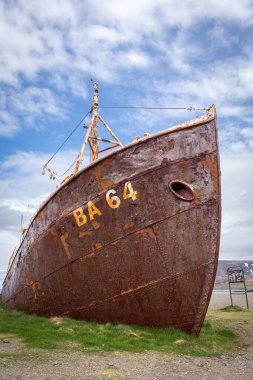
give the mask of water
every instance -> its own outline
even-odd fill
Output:
[[[214,289],[213,292],[215,294],[228,294],[230,293],[229,289]],[[236,294],[238,293],[238,294],[242,293],[245,294],[245,290],[243,289],[231,289],[231,292]],[[247,289],[247,293],[252,292],[253,292],[253,290],[251,289]]]

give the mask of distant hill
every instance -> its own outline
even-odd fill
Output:
[[[233,266],[241,266],[244,272],[246,283],[247,288],[249,289],[253,289],[253,260],[219,260],[216,278],[215,284],[215,288],[217,289],[221,289],[228,288],[227,269],[228,267]],[[233,284],[233,286],[242,287],[242,284]]]

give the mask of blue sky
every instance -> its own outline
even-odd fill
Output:
[[[72,0],[16,1],[9,0],[0,2],[0,46],[1,50],[0,67],[0,170],[1,176],[0,199],[0,267],[5,268],[13,248],[18,246],[21,213],[26,224],[42,200],[55,188],[55,184],[46,176],[41,176],[42,167],[70,132],[90,108],[92,89],[90,77],[99,81],[99,105],[178,107],[190,106],[203,107],[215,103],[217,107],[221,158],[223,210],[221,250],[220,259],[253,259],[253,202],[251,198],[253,185],[253,48],[253,2],[244,0],[208,0],[204,2],[192,0],[126,0],[76,1]],[[145,132],[153,133],[201,114],[182,111],[102,110],[99,111],[124,144]],[[74,159],[80,147],[84,131],[80,127],[50,164],[59,173],[64,172]]]

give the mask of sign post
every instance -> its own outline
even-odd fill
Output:
[[[247,309],[249,309],[248,299],[246,286],[244,272],[242,267],[240,266],[230,266],[232,267],[228,267],[227,271],[229,287],[230,292],[231,306],[233,306],[232,294],[231,287],[231,283],[244,283],[244,289],[246,300],[247,305]]]

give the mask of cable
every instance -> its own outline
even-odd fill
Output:
[[[104,109],[142,109],[161,110],[187,110],[191,111],[196,110],[209,110],[209,108],[203,108],[185,107],[153,107],[135,106],[99,106],[99,108]]]
[[[74,165],[75,164],[78,157],[78,155],[77,155],[72,163],[69,167],[63,174],[57,176],[59,177],[63,177]]]
[[[78,128],[84,120],[85,120],[89,113],[91,113],[91,109],[82,119],[75,127],[65,140],[63,142],[60,146],[56,151],[46,163],[44,166],[44,169],[49,163],[55,156],[64,145],[69,139]]]

